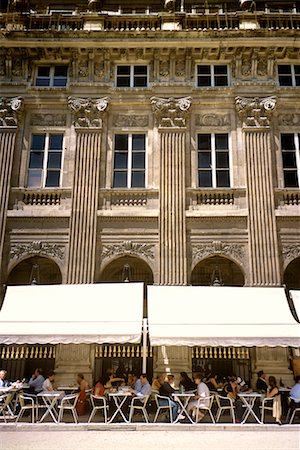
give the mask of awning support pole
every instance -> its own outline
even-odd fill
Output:
[[[142,373],[146,373],[147,367],[147,333],[148,329],[147,320],[146,318],[143,319],[142,336],[142,349],[143,353],[142,362]]]

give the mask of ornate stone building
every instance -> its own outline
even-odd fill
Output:
[[[11,0],[1,3],[0,24],[0,163],[0,272],[2,285],[13,284],[90,283],[129,280],[162,285],[210,285],[218,280],[224,285],[265,287],[286,285],[290,288],[300,288],[300,80],[299,1],[268,1],[210,0],[204,2],[151,0],[143,7],[140,1],[89,0],[66,1]],[[260,368],[290,378],[292,349],[246,349],[250,372]],[[206,350],[174,350],[174,371],[179,357],[191,371],[196,354],[204,356]],[[80,358],[83,350],[62,350],[60,358]],[[162,369],[162,356],[158,349],[154,353],[154,370]],[[86,372],[95,370],[92,360]]]

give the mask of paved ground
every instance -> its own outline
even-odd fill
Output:
[[[167,430],[153,431],[149,430],[131,431],[114,430],[108,431],[86,431],[82,430],[66,431],[31,431],[18,431],[14,430],[8,431],[1,429],[0,450],[100,450],[104,449],[113,450],[202,450],[284,450],[300,450],[300,428],[296,426],[295,429],[280,427],[261,431],[252,429],[248,431],[240,431],[236,428],[224,430],[220,429],[212,431],[191,430],[193,431]]]

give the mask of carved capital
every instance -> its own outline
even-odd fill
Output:
[[[171,128],[186,127],[187,118],[191,105],[191,97],[185,97],[177,99],[172,97],[168,98],[152,97],[151,102],[155,117],[157,126]]]
[[[154,260],[154,245],[150,244],[146,244],[134,243],[131,241],[124,241],[123,243],[117,244],[109,244],[103,245],[102,250],[102,254],[103,258],[107,258],[118,255],[131,254],[144,257],[147,259]]]
[[[74,115],[74,123],[75,127],[80,128],[102,128],[102,121],[103,115],[106,111],[108,107],[109,101],[109,97],[105,97],[98,99],[84,98],[72,97],[68,97],[68,105]]]
[[[195,263],[202,259],[210,256],[219,255],[223,255],[231,257],[238,261],[243,261],[245,254],[245,248],[243,244],[228,243],[224,243],[220,241],[214,241],[211,243],[200,244],[193,246],[192,251],[192,257],[193,263]]]
[[[49,243],[45,243],[40,241],[34,241],[30,243],[25,243],[13,244],[11,245],[10,254],[10,259],[19,259],[27,255],[37,255],[41,254],[49,256],[60,260],[64,260],[65,250],[65,246],[56,244]]]
[[[269,127],[271,117],[276,107],[277,101],[277,97],[270,97],[262,98],[256,97],[254,98],[236,97],[235,101],[238,114],[243,123],[243,127],[251,127],[255,128],[264,127]]]
[[[17,127],[19,118],[21,114],[23,107],[23,98],[19,97],[8,98],[0,97],[0,127]]]

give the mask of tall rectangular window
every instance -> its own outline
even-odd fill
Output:
[[[146,150],[146,138],[145,134],[116,134],[114,142],[114,162],[113,185],[114,188],[144,188],[145,186]]]
[[[229,137],[227,133],[221,133],[217,134],[198,134],[198,187],[211,187],[215,188],[222,187],[230,187],[230,160],[229,141]]]
[[[282,158],[283,166],[284,186],[287,188],[299,188],[300,170],[300,155],[299,148],[300,134],[289,133],[281,134],[281,142]]]
[[[65,87],[67,83],[68,71],[68,65],[56,65],[54,66],[37,66],[37,73],[35,85],[41,87]]]
[[[204,65],[200,64],[202,65],[197,65],[197,87],[221,87],[228,86],[229,84],[228,69],[228,65]]]
[[[145,65],[118,65],[116,71],[116,87],[147,87],[148,83],[148,67]]]
[[[55,187],[59,187],[60,185],[62,163],[63,141],[63,134],[43,133],[45,134],[33,134],[31,138],[31,142],[29,162],[27,186],[32,188]]]
[[[279,85],[282,86],[293,86],[295,87],[300,86],[300,65],[289,65],[286,64],[282,65],[278,65],[278,75]]]

